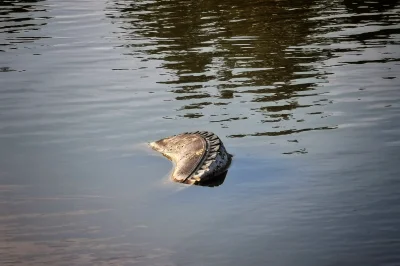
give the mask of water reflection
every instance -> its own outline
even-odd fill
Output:
[[[330,16],[325,17],[330,25],[338,25],[330,28],[329,31],[333,29],[341,34],[340,37],[340,41],[358,41],[360,44],[365,45],[364,47],[353,48],[352,51],[359,51],[368,47],[365,46],[370,46],[392,44],[394,40],[391,35],[400,33],[400,29],[398,27],[398,14],[396,11],[392,12],[392,10],[396,8],[398,0],[370,1],[359,0],[355,1],[349,0],[345,0],[341,3],[345,6],[347,13],[339,16],[331,14]],[[357,63],[363,64],[370,61],[361,60]],[[319,32],[329,32],[325,29]],[[337,5],[338,10],[341,5]],[[353,29],[357,26],[357,30]]]
[[[314,66],[323,56],[322,51],[315,49],[302,49],[308,44],[311,31],[318,23],[308,18],[316,15],[316,9],[313,5],[313,1],[232,1],[228,2],[214,1],[199,2],[177,1],[151,1],[131,2],[114,0],[107,10],[113,21],[119,25],[124,45],[132,51],[130,55],[142,60],[162,60],[161,67],[170,71],[170,79],[162,82],[175,95],[174,100],[183,102],[183,106],[177,109],[176,118],[200,119],[214,123],[219,123],[222,128],[231,127],[235,122],[241,129],[251,127],[256,133],[239,134],[241,136],[284,135],[290,132],[313,130],[314,128],[302,124],[311,115],[313,120],[316,113],[323,114],[321,107],[330,103],[319,96],[318,84],[323,83],[326,73],[321,72]],[[335,128],[335,124],[315,127],[319,129],[328,129]],[[266,123],[273,129],[265,133]],[[258,129],[254,124],[263,124]],[[309,110],[306,114],[301,109]]]
[[[400,137],[399,61],[399,7],[381,2],[386,9],[379,9],[378,1],[309,1],[184,1],[180,0],[136,1],[111,0],[103,1],[0,1],[1,43],[0,70],[0,265],[95,265],[99,264],[180,265],[397,265],[400,260],[399,209],[399,156]],[[148,149],[134,145],[171,133],[191,131],[191,127],[215,130],[226,142],[227,147],[236,157],[228,178],[221,177],[221,187],[211,189],[160,182],[170,167],[170,162],[147,154]]]
[[[343,3],[349,11],[355,13],[359,14],[370,13],[382,12],[395,8],[398,2],[398,0],[385,0],[375,1],[355,0],[343,0]],[[360,18],[358,17],[353,17],[353,19]],[[371,16],[368,17],[371,18]],[[381,15],[383,14],[378,14]]]
[[[47,24],[47,20],[51,18],[46,15],[47,9],[44,0],[29,0],[21,1],[11,0],[9,1],[0,1],[0,33],[1,39],[0,48],[0,52],[5,52],[7,48],[11,50],[13,49],[22,48],[17,44],[28,43],[47,37],[38,32],[43,26]]]

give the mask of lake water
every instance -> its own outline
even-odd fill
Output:
[[[0,0],[0,265],[272,265],[277,266],[400,265],[400,4],[395,1],[308,1],[270,0],[194,1],[172,0],[125,1],[121,0],[28,1]],[[185,186],[167,180],[173,164],[147,147],[145,143],[175,134],[195,130],[209,130],[219,135],[234,159],[224,182],[217,187]]]

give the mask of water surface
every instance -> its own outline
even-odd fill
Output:
[[[133,1],[114,0],[100,1],[20,1],[0,1],[0,265],[212,265],[400,265],[400,178],[400,90],[400,7],[396,1],[235,1],[185,1],[181,0]],[[170,162],[149,149],[146,142],[182,132],[200,130],[217,132],[235,158],[224,183],[217,187],[183,186],[169,181]]]

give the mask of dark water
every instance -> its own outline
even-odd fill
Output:
[[[0,2],[0,265],[303,265],[400,265],[400,5],[394,1],[263,1],[259,0],[203,1],[163,0],[149,1],[86,1],[36,0],[26,1],[4,0]],[[167,181],[171,163],[147,148],[146,142],[181,132],[201,129],[213,131],[222,138],[227,148],[235,157],[224,183],[217,187],[184,186]]]

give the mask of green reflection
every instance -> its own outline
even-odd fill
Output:
[[[43,0],[25,0],[23,1],[11,0],[0,1],[0,52],[6,52],[6,50],[25,48],[25,47],[18,45],[20,44],[33,42],[39,39],[49,38],[37,33],[47,22],[50,17],[46,16],[47,11]]]
[[[164,0],[131,2],[119,0],[113,0],[108,8],[110,17],[120,25],[125,46],[133,51],[132,55],[145,60],[162,59],[162,67],[169,70],[171,76],[165,84],[171,93],[175,94],[174,99],[183,102],[183,106],[177,109],[176,117],[194,119],[203,119],[210,122],[228,122],[220,125],[225,127],[231,123],[239,123],[250,119],[253,123],[271,124],[270,128],[286,121],[305,121],[303,117],[297,117],[292,115],[299,109],[325,105],[329,102],[316,104],[304,98],[318,96],[316,89],[327,73],[320,73],[314,64],[326,56],[321,49],[305,49],[304,47],[312,43],[311,35],[320,22],[310,19],[318,14],[313,1],[219,1],[215,0],[201,1]],[[305,103],[300,102],[301,97],[305,99]],[[228,118],[221,112],[229,113]],[[195,114],[190,109],[198,109]],[[312,130],[316,127],[310,127],[306,130]],[[207,109],[207,115],[202,112]],[[224,109],[218,105],[225,105]],[[240,108],[240,112],[233,113]],[[298,129],[291,129],[294,133]],[[263,134],[252,134],[258,136]]]

